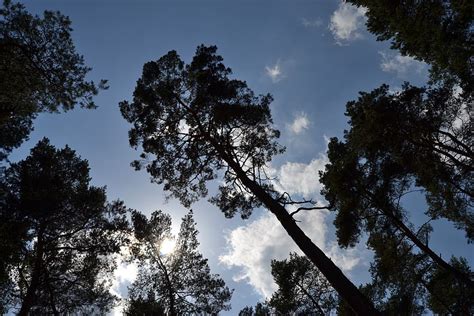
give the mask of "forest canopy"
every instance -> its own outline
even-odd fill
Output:
[[[474,315],[474,278],[472,250],[474,238],[473,35],[474,3],[469,1],[389,1],[351,0],[325,4],[320,2],[244,4],[227,2],[214,5],[188,0],[180,3],[105,4],[44,3],[28,1],[24,4],[3,0],[0,12],[0,313],[11,315],[115,314],[134,315],[419,315],[429,313],[444,315]],[[73,111],[79,107],[95,111]]]

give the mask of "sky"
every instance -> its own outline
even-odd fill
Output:
[[[95,80],[108,79],[110,88],[95,97],[98,110],[77,109],[63,114],[41,114],[34,122],[35,129],[29,140],[10,156],[13,161],[23,159],[37,142],[46,135],[57,148],[68,145],[90,163],[93,185],[107,186],[108,200],[122,199],[128,207],[147,213],[160,209],[172,215],[175,232],[187,210],[173,199],[167,201],[161,187],[151,183],[146,173],[133,171],[129,163],[139,156],[128,144],[129,125],[120,115],[118,103],[123,100],[130,100],[144,63],[158,58],[174,49],[188,63],[199,44],[216,45],[226,65],[232,68],[234,78],[243,80],[258,94],[271,93],[275,99],[271,106],[275,127],[281,131],[281,143],[287,147],[286,153],[272,160],[271,168],[279,180],[278,186],[295,196],[321,200],[318,173],[327,161],[325,154],[328,137],[341,136],[348,120],[344,115],[346,102],[357,98],[359,91],[370,91],[384,83],[388,83],[393,91],[399,90],[404,80],[418,85],[426,82],[428,66],[391,50],[388,42],[378,42],[365,28],[365,11],[337,0],[292,0],[230,1],[224,0],[124,1],[120,0],[94,1],[90,0],[46,1],[24,1],[28,12],[39,14],[44,10],[58,10],[72,19],[72,35],[77,51],[85,57],[86,64],[93,68],[88,79]],[[275,288],[270,272],[270,260],[287,258],[290,252],[298,250],[271,214],[265,210],[255,210],[248,221],[237,217],[227,220],[220,211],[204,199],[192,206],[199,231],[200,250],[209,260],[211,271],[219,274],[233,291],[232,310],[222,315],[236,315],[240,309],[269,297]],[[314,211],[300,214],[301,227],[336,263],[354,283],[358,284],[369,281],[368,269],[372,255],[362,243],[353,249],[343,251],[336,246],[332,214],[325,211]],[[474,262],[472,247],[466,243],[463,232],[457,231],[448,223],[438,220],[429,245],[445,259],[453,255],[466,257],[472,266]],[[114,292],[126,296],[126,287],[133,279],[134,267],[119,266]],[[406,198],[405,206],[413,215],[409,218],[420,225],[423,221],[423,204],[417,196]]]

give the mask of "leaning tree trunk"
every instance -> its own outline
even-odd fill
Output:
[[[323,274],[333,287],[357,315],[380,315],[373,305],[359,290],[325,254],[320,248],[316,246],[308,236],[302,231],[293,218],[282,205],[281,205],[257,183],[249,178],[247,176],[238,163],[237,163],[212,139],[208,139],[229,167],[233,169],[239,179],[265,206],[270,211],[275,215],[289,235],[303,252]]]
[[[365,193],[371,198],[374,205],[383,215],[390,219],[395,226],[412,242],[423,252],[429,256],[435,263],[453,275],[459,281],[465,284],[471,288],[474,288],[474,282],[469,275],[455,268],[443,259],[438,255],[427,245],[420,240],[416,234],[412,232],[410,228],[406,226],[404,222],[400,218],[396,216],[394,211],[391,210],[392,207],[389,204],[377,202],[377,200],[374,194],[366,190]]]
[[[357,315],[380,315],[371,302],[359,290],[325,254],[320,248],[316,246],[308,236],[304,233],[284,207],[280,204],[257,183],[249,178],[239,165],[209,133],[200,123],[198,117],[195,117],[198,125],[203,136],[214,148],[222,160],[226,162],[230,168],[234,170],[239,180],[264,204],[267,209],[275,215],[288,234],[308,258],[321,272],[341,297]],[[193,111],[183,102],[178,97],[178,102],[193,113]]]
[[[455,268],[443,259],[438,255],[428,246],[419,239],[416,234],[411,231],[402,221],[389,211],[388,211],[383,208],[381,210],[383,214],[392,220],[396,227],[398,227],[408,239],[410,239],[420,250],[426,254],[438,265],[444,269],[449,272],[461,282],[467,285],[472,288],[474,288],[474,281],[470,279],[468,275]]]

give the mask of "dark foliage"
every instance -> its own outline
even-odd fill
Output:
[[[142,214],[134,212],[132,218],[135,231],[136,242],[132,247],[134,256],[137,260],[139,267],[138,277],[130,289],[131,308],[154,308],[159,304],[169,315],[182,315],[206,313],[211,314],[216,314],[223,310],[229,310],[232,291],[226,287],[224,281],[217,275],[211,274],[207,261],[198,251],[197,230],[191,211],[183,218],[180,231],[177,237],[175,246],[173,251],[169,253],[162,253],[162,244],[174,238],[171,234],[171,217],[159,211],[152,214],[149,220]]]
[[[4,308],[21,307],[18,315],[37,314],[65,314],[77,312],[91,313],[108,310],[114,300],[109,291],[111,273],[114,268],[114,259],[110,256],[118,252],[125,241],[128,228],[126,217],[127,210],[121,202],[107,203],[104,188],[90,186],[89,168],[86,160],[82,160],[68,147],[59,150],[50,145],[48,139],[43,139],[31,151],[30,156],[6,169],[0,180],[0,238],[2,242],[0,260],[1,273],[0,288],[3,299],[2,303]]]
[[[436,268],[432,273],[426,285],[431,295],[429,296],[428,305],[433,312],[440,315],[470,315],[474,314],[474,289],[455,279],[451,274],[440,268]],[[455,258],[453,257],[450,262],[452,266],[474,279],[474,274],[471,270],[467,262],[464,258]]]
[[[271,266],[271,270],[274,280],[278,287],[277,291],[273,294],[269,302],[269,306],[273,308],[276,313],[280,315],[328,315],[337,307],[338,297],[336,291],[332,288],[330,284],[317,268],[305,257],[291,253],[289,259],[280,261],[272,260]]]
[[[0,160],[5,158],[11,150],[19,146],[28,136],[32,129],[32,121],[40,112],[53,112],[66,111],[74,108],[78,104],[83,107],[90,108],[96,107],[91,98],[97,94],[99,89],[106,88],[106,82],[102,81],[97,85],[85,79],[86,74],[90,71],[90,67],[85,66],[83,57],[77,54],[71,37],[71,21],[59,12],[45,11],[43,17],[34,16],[28,13],[22,4],[13,3],[9,0],[4,0],[3,6],[0,10]]]
[[[124,311],[125,316],[166,316],[165,309],[155,298],[153,292],[150,292],[146,298],[129,299],[126,309]]]
[[[402,92],[391,94],[386,85],[369,93],[361,93],[360,99],[348,103],[346,115],[350,117],[350,130],[345,132],[345,143],[335,138],[331,140],[328,152],[330,162],[320,180],[326,186],[322,193],[338,210],[336,223],[340,245],[349,246],[357,240],[363,220],[368,218],[371,208],[386,206],[393,214],[400,217],[399,199],[417,187],[425,194],[428,205],[427,215],[434,219],[442,217],[454,222],[456,227],[465,230],[467,239],[471,241],[474,235],[473,192],[473,168],[472,105],[462,103],[451,89],[437,89],[427,90],[406,85]]]
[[[255,309],[252,307],[247,306],[240,311],[238,315],[241,316],[269,316],[275,314],[271,312],[271,308],[269,307],[267,303],[264,303],[258,302],[255,307]]]
[[[430,274],[434,267],[441,269],[457,280],[448,287],[461,282],[463,286],[472,287],[472,280],[469,275],[446,262],[427,246],[432,227],[427,222],[416,231],[407,219],[406,213],[402,206],[404,196],[413,193],[425,195],[428,208],[425,213],[431,220],[445,218],[453,222],[456,227],[465,231],[468,241],[472,241],[474,229],[473,198],[472,139],[472,105],[463,103],[464,99],[458,96],[450,86],[425,89],[405,85],[400,93],[391,93],[385,85],[369,93],[362,93],[358,100],[347,103],[346,115],[350,117],[350,129],[344,133],[344,141],[333,138],[329,144],[328,157],[330,162],[321,176],[321,181],[325,186],[322,193],[337,212],[335,222],[339,244],[344,247],[354,246],[364,231],[368,234],[368,245],[375,253],[375,260],[371,267],[373,281],[370,286],[372,299],[384,310],[388,312],[403,309],[408,314],[421,313],[427,305],[422,302],[427,295],[438,301],[444,300],[442,294],[431,291],[427,285]],[[420,249],[421,253],[413,251],[414,246]]]
[[[473,23],[474,19],[474,5],[473,1],[454,0],[415,1],[411,0],[398,1],[386,0],[348,0],[353,4],[366,7],[368,10],[366,14],[368,18],[367,24],[368,30],[376,35],[378,40],[391,40],[393,49],[399,49],[402,54],[412,56],[419,60],[424,61],[432,66],[432,77],[436,80],[442,79],[456,80],[468,94],[472,95],[474,87],[474,65],[473,61],[474,47]]]
[[[320,249],[305,235],[285,208],[289,204],[301,205],[312,201],[295,202],[286,194],[278,194],[273,188],[267,172],[267,165],[273,156],[284,150],[276,141],[279,132],[273,129],[269,106],[272,99],[269,95],[256,97],[243,81],[230,79],[231,70],[222,63],[222,57],[216,54],[217,47],[199,46],[191,63],[186,66],[174,50],[154,62],[149,62],[144,65],[142,76],[137,82],[132,103],[124,101],[119,104],[122,114],[133,126],[129,133],[131,147],[142,149],[141,160],[133,162],[133,166],[138,169],[145,167],[153,182],[163,184],[163,188],[187,206],[208,194],[206,183],[222,175],[224,181],[219,187],[219,193],[211,199],[229,218],[239,212],[243,218],[247,218],[255,207],[264,206],[275,215],[291,237],[351,306],[361,313],[376,313],[371,304]]]
[[[177,198],[186,206],[207,195],[206,182],[217,178],[219,171],[223,170],[225,183],[219,187],[219,195],[211,200],[229,217],[238,212],[246,219],[254,208],[262,204],[239,180],[234,170],[226,163],[225,159],[231,159],[241,166],[246,175],[257,181],[264,187],[269,186],[264,168],[272,156],[284,150],[273,140],[279,136],[279,132],[271,128],[271,117],[269,107],[272,98],[268,95],[256,97],[243,81],[228,79],[232,71],[221,63],[222,57],[216,55],[216,46],[207,47],[199,46],[192,62],[187,66],[173,50],[155,62],[149,62],[144,65],[142,78],[138,80],[134,95],[133,103],[122,102],[120,106],[123,116],[134,126],[130,132],[130,143],[134,148],[143,147],[142,161],[136,161],[132,164],[138,169],[145,166],[153,181],[164,185],[164,190],[171,192],[171,196]]]

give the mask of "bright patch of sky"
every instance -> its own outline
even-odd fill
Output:
[[[344,115],[346,102],[358,98],[358,91],[370,91],[386,82],[396,90],[406,79],[415,84],[423,84],[426,79],[425,71],[419,71],[420,64],[389,50],[389,43],[379,42],[365,29],[365,10],[334,0],[308,1],[299,0],[225,1],[216,0],[144,1],[82,1],[31,0],[25,2],[29,11],[39,13],[46,9],[60,11],[69,16],[72,22],[74,41],[78,51],[84,55],[86,64],[92,67],[90,80],[109,79],[110,89],[96,96],[97,110],[76,109],[65,114],[42,114],[35,121],[35,130],[28,141],[11,156],[12,160],[23,159],[40,138],[47,136],[58,148],[68,144],[90,163],[93,185],[107,186],[109,200],[122,199],[127,206],[148,214],[157,209],[170,213],[176,226],[188,211],[175,200],[166,201],[161,187],[150,182],[148,174],[134,171],[130,166],[131,161],[138,158],[138,153],[128,146],[129,125],[120,115],[118,101],[130,100],[144,63],[159,58],[170,50],[176,50],[186,62],[190,61],[198,44],[216,45],[226,65],[232,68],[234,78],[244,80],[256,94],[272,93],[274,99],[271,108],[275,125],[281,132],[281,143],[287,147],[286,154],[274,158],[271,167],[279,179],[278,187],[298,197],[312,198],[324,205],[319,195],[318,172],[326,162],[327,137],[341,137],[348,120]],[[209,262],[212,273],[219,273],[234,291],[231,311],[222,315],[235,315],[246,305],[252,305],[270,294],[274,287],[269,273],[271,258],[282,259],[297,249],[269,212],[257,209],[248,221],[238,218],[226,219],[220,211],[204,199],[192,206],[199,233],[200,249]],[[342,251],[335,245],[335,233],[332,224],[333,214],[323,211],[300,213],[301,225],[308,235],[327,252],[355,283],[367,282],[369,255],[362,245],[350,251]],[[474,263],[474,253],[470,251],[462,233],[453,229],[450,223],[440,222],[435,228],[430,245],[445,258],[461,254]],[[123,296],[136,271],[133,267],[120,266],[114,289]],[[416,200],[409,200],[414,210],[423,210],[423,205]],[[212,183],[209,194],[214,194],[216,185]],[[188,126],[182,121],[181,130],[186,131]],[[419,215],[414,221],[424,222]]]

